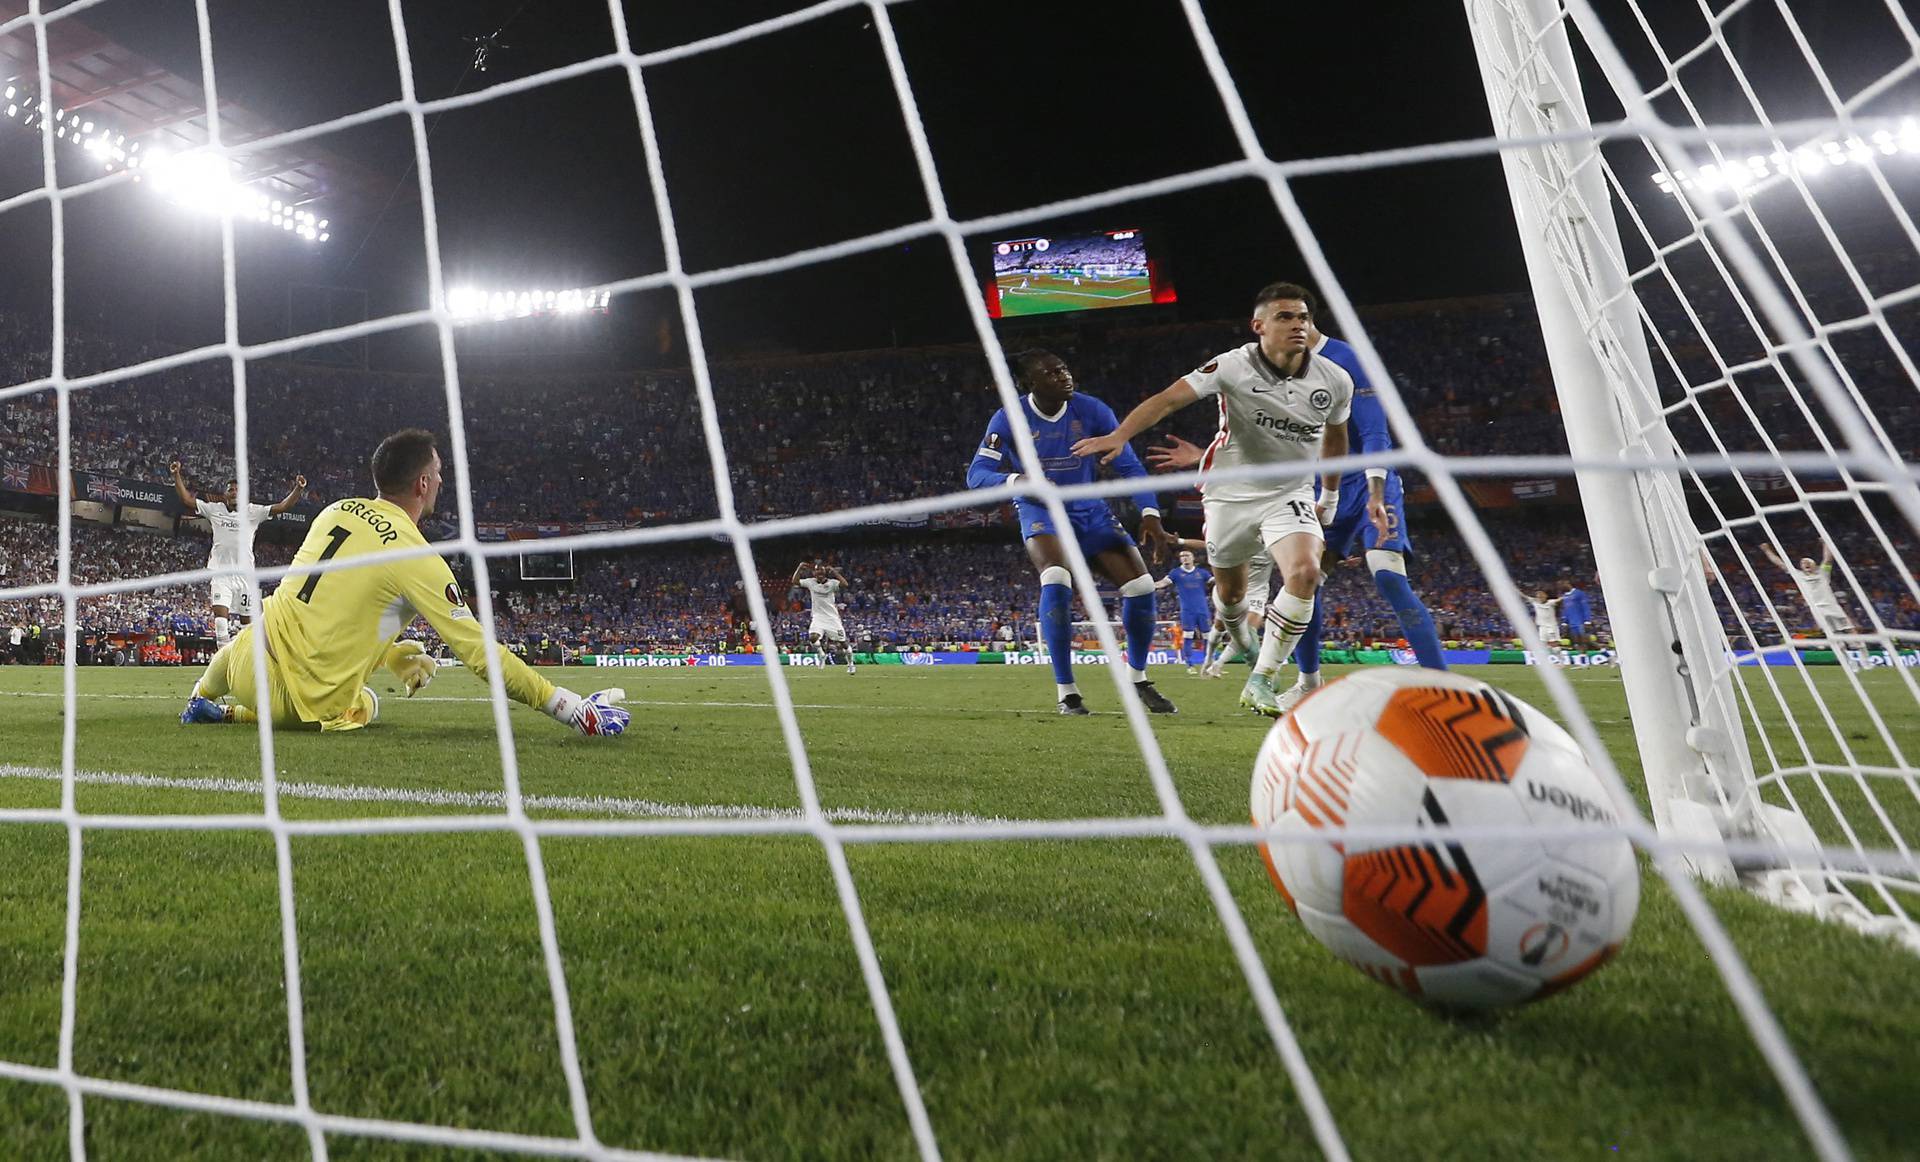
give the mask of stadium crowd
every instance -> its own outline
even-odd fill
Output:
[[[967,347],[720,362],[713,369],[714,395],[738,511],[751,519],[952,493],[996,400],[982,356]],[[656,524],[710,518],[717,507],[692,377],[684,370],[538,376],[467,374],[461,385],[474,520],[523,530]],[[1506,297],[1384,308],[1365,319],[1422,436],[1445,455],[1566,452],[1542,338],[1524,298]],[[447,431],[444,387],[437,377],[260,361],[249,368],[250,455],[256,499],[274,501],[303,472],[315,504],[366,492],[364,461],[373,437],[405,425]],[[850,628],[901,649],[1026,636],[1033,579],[1010,533],[991,538],[918,532],[842,546],[836,560],[855,582],[847,597]],[[739,641],[738,617],[728,617],[732,567],[675,551],[586,557],[572,586],[506,586],[496,609],[503,638],[638,649]],[[224,358],[70,393],[75,467],[159,483],[176,457],[198,488],[217,491],[232,472],[231,380]],[[1238,322],[1080,329],[1044,340],[1067,358],[1082,386],[1121,410],[1245,336]],[[1696,391],[1674,414],[1674,435],[1687,450],[1821,447],[1824,412],[1776,377],[1755,374]],[[1506,640],[1513,633],[1473,562],[1442,521],[1416,513],[1414,580],[1447,640]],[[1599,596],[1576,510],[1550,505],[1488,518],[1521,586],[1560,592],[1575,578]],[[204,565],[207,541],[184,526],[178,537],[75,524],[74,579],[80,583],[189,570]],[[1895,447],[1920,447],[1920,396],[1875,328],[1834,333],[1848,374]],[[1920,630],[1920,610],[1895,561],[1914,559],[1914,541],[1890,522],[1892,554],[1858,517],[1834,519],[1835,537],[1866,601],[1887,625]],[[110,632],[203,633],[207,615],[198,588],[88,598],[81,617]],[[1673,400],[1669,358],[1690,381],[1707,384],[1740,347],[1710,351],[1685,313],[1649,294],[1657,369]],[[0,462],[45,465],[57,456],[52,392],[0,399]],[[1359,569],[1346,569],[1325,592],[1329,639],[1392,640],[1397,624]],[[53,525],[0,517],[0,586],[51,582],[54,568]],[[1756,586],[1721,544],[1736,604],[1756,627],[1771,627],[1763,590],[1785,611],[1801,608],[1790,580],[1761,563]],[[15,383],[45,372],[45,326],[0,315],[0,380]],[[1752,508],[1746,488],[1832,487],[1836,473],[1707,478],[1703,490],[1730,515]],[[108,366],[149,356],[141,344],[82,333],[68,343],[71,366]],[[1739,303],[1701,291],[1692,304],[1708,333],[1738,332]],[[782,637],[804,631],[804,615],[773,560],[762,585],[782,611]],[[1839,276],[1805,281],[1810,302],[1828,318],[1856,313]],[[1198,442],[1210,436],[1209,409],[1187,409],[1169,429]],[[459,492],[452,470],[431,535],[451,535]],[[1905,265],[1862,262],[1873,285],[1920,281]],[[1902,343],[1920,338],[1920,312],[1893,308],[1885,317]],[[47,622],[58,606],[0,606],[0,617]],[[261,564],[286,563],[293,546],[261,539]],[[1862,600],[1843,576],[1835,587],[1863,625]]]
[[[509,556],[492,565],[494,622],[501,641],[580,652],[719,652],[743,647],[748,621],[729,553],[704,544],[577,554],[575,581],[522,582]],[[821,542],[808,558],[834,562],[852,582],[843,599],[845,620],[855,641],[893,650],[982,648],[1033,639],[1031,568],[1010,540],[991,533],[912,533]],[[1465,645],[1510,642],[1516,634],[1464,544],[1441,523],[1423,520],[1414,526],[1413,581],[1434,615],[1443,639]],[[1558,596],[1577,583],[1595,597],[1599,640],[1607,641],[1607,622],[1589,548],[1573,511],[1489,514],[1484,522],[1520,588]],[[169,536],[75,523],[73,576],[79,584],[203,569],[208,541],[191,533]],[[210,633],[204,582],[82,598],[78,625],[105,634],[205,638]],[[5,600],[5,590],[54,580],[55,526],[0,518],[0,625],[59,626],[61,606],[55,597]],[[1323,594],[1328,644],[1399,644],[1399,625],[1356,561],[1334,571]],[[1740,610],[1763,643],[1778,639],[1770,603],[1792,630],[1805,629],[1805,608],[1790,577],[1765,564],[1749,544],[1757,585],[1729,551],[1716,555]],[[1867,532],[1846,528],[1842,551],[1874,612],[1888,626],[1920,632],[1920,606],[1893,565],[1873,566]],[[795,550],[763,548],[761,585],[783,644],[803,641],[808,619],[806,596],[790,584]],[[266,568],[290,562],[292,546],[259,542],[259,563]],[[1864,627],[1868,621],[1850,583],[1835,578],[1845,606]],[[1736,643],[1747,641],[1731,606],[1722,600],[1724,617]],[[1910,539],[1894,538],[1896,552],[1911,555],[1916,547]],[[1163,621],[1176,616],[1170,595],[1161,603]]]

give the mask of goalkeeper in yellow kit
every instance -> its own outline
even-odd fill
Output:
[[[262,603],[262,615],[213,656],[180,718],[183,723],[250,722],[264,709],[276,726],[355,730],[377,721],[380,703],[368,683],[382,665],[406,684],[409,696],[430,682],[438,666],[417,642],[396,640],[416,614],[424,616],[458,657],[477,677],[487,678],[486,634],[464,602],[450,567],[440,555],[430,555],[302,574],[300,567],[428,544],[417,523],[434,509],[443,476],[433,434],[411,428],[384,439],[371,458],[378,498],[340,500],[318,514],[280,588]],[[556,686],[508,652],[498,652],[507,696],[547,713],[584,735],[621,735],[631,715],[618,706],[625,692],[609,689],[584,697]],[[264,700],[256,689],[252,634],[266,633],[268,687]]]

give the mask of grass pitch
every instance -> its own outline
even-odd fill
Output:
[[[856,845],[847,854],[935,1132],[948,1158],[1318,1157],[1311,1135],[1185,849],[1165,839]],[[914,1148],[821,846],[805,837],[548,839],[543,846],[595,1130],[610,1145],[727,1157],[911,1157]],[[1356,1158],[1782,1158],[1810,1154],[1782,1096],[1665,887],[1649,877],[1633,938],[1618,961],[1562,998],[1485,1020],[1445,1019],[1406,1002],[1331,959],[1291,918],[1249,848],[1217,852],[1291,1021]],[[315,1107],[331,1113],[562,1137],[573,1134],[523,848],[511,834],[317,835],[292,839],[309,1079]],[[292,1093],[273,842],[258,831],[86,831],[73,1064],[88,1076],[283,1104]],[[1122,717],[1057,718],[1045,675],[1034,668],[789,671],[823,804],[855,816],[1062,818],[1155,813],[1156,803]],[[566,672],[576,690],[619,681],[638,704],[630,735],[611,744],[577,738],[523,707],[511,711],[523,787],[545,813],[792,810],[799,802],[762,670]],[[1920,1002],[1910,955],[1727,892],[1711,897],[1859,1157],[1912,1156]],[[303,819],[494,812],[502,774],[483,686],[453,671],[417,700],[387,699],[380,726],[351,736],[278,735],[284,813]],[[252,730],[176,725],[190,670],[80,672],[76,751],[78,808],[91,813],[256,812],[259,761]],[[58,1057],[68,838],[59,825],[5,823],[0,836],[0,1061],[52,1068]],[[1183,713],[1153,722],[1189,811],[1204,823],[1244,821],[1249,767],[1264,726],[1231,707],[1238,685],[1167,673],[1159,680]],[[305,1158],[304,1135],[287,1126],[89,1097],[84,1124],[90,1158]],[[60,671],[6,668],[0,684],[0,808],[58,806]],[[46,1084],[0,1078],[0,1158],[67,1158],[66,1095]],[[1570,673],[1622,765],[1635,766],[1616,674]],[[334,1159],[480,1157],[344,1134],[328,1142]],[[1534,672],[1501,666],[1485,676],[1538,705],[1547,703]],[[1096,710],[1116,705],[1106,674],[1082,681]],[[1901,744],[1920,750],[1910,715]]]
[[[1086,278],[1077,284],[1072,276],[1045,274],[1007,274],[996,277],[1002,314],[1007,317],[1131,305],[1144,305],[1151,301],[1152,289],[1148,275],[1109,279]]]

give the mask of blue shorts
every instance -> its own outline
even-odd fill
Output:
[[[1070,530],[1086,556],[1093,557],[1110,550],[1130,550],[1136,548],[1136,542],[1125,530],[1104,500],[1097,500],[1097,507],[1085,504],[1068,506]],[[1057,533],[1052,517],[1044,507],[1025,503],[1015,503],[1023,540],[1040,535]]]
[[[1366,513],[1369,488],[1363,473],[1348,474],[1342,479],[1340,505],[1334,521],[1326,530],[1326,546],[1338,558],[1354,555],[1356,543],[1364,550],[1381,550],[1408,553],[1411,547],[1407,532],[1403,485],[1397,472],[1390,472],[1386,478],[1384,496],[1387,512],[1389,535],[1383,542]]]
[[[1209,608],[1190,610],[1183,607],[1180,614],[1180,625],[1184,631],[1204,634],[1211,628],[1213,620],[1213,611]]]
[[[1591,619],[1575,620],[1567,617],[1566,622],[1570,634],[1582,637],[1586,632]]]

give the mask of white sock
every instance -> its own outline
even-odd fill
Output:
[[[1310,673],[1303,671],[1300,675],[1300,682],[1303,688],[1310,690],[1319,688],[1325,682],[1321,672],[1317,670]]]
[[[217,646],[225,646],[230,640],[230,620],[226,617],[216,617],[213,622],[214,636]]]
[[[1225,631],[1217,626],[1209,630],[1206,641],[1206,649],[1203,661],[1203,666],[1210,665],[1215,659],[1221,647]]]
[[[1299,598],[1283,588],[1270,603],[1265,620],[1265,633],[1255,672],[1267,675],[1274,674],[1289,655],[1310,622],[1315,604],[1313,597]]]
[[[1148,682],[1148,677],[1145,669],[1131,669],[1132,680],[1135,684]]]
[[[1080,694],[1076,683],[1068,683],[1064,684],[1056,684],[1057,695],[1057,699],[1064,700],[1067,696]]]

